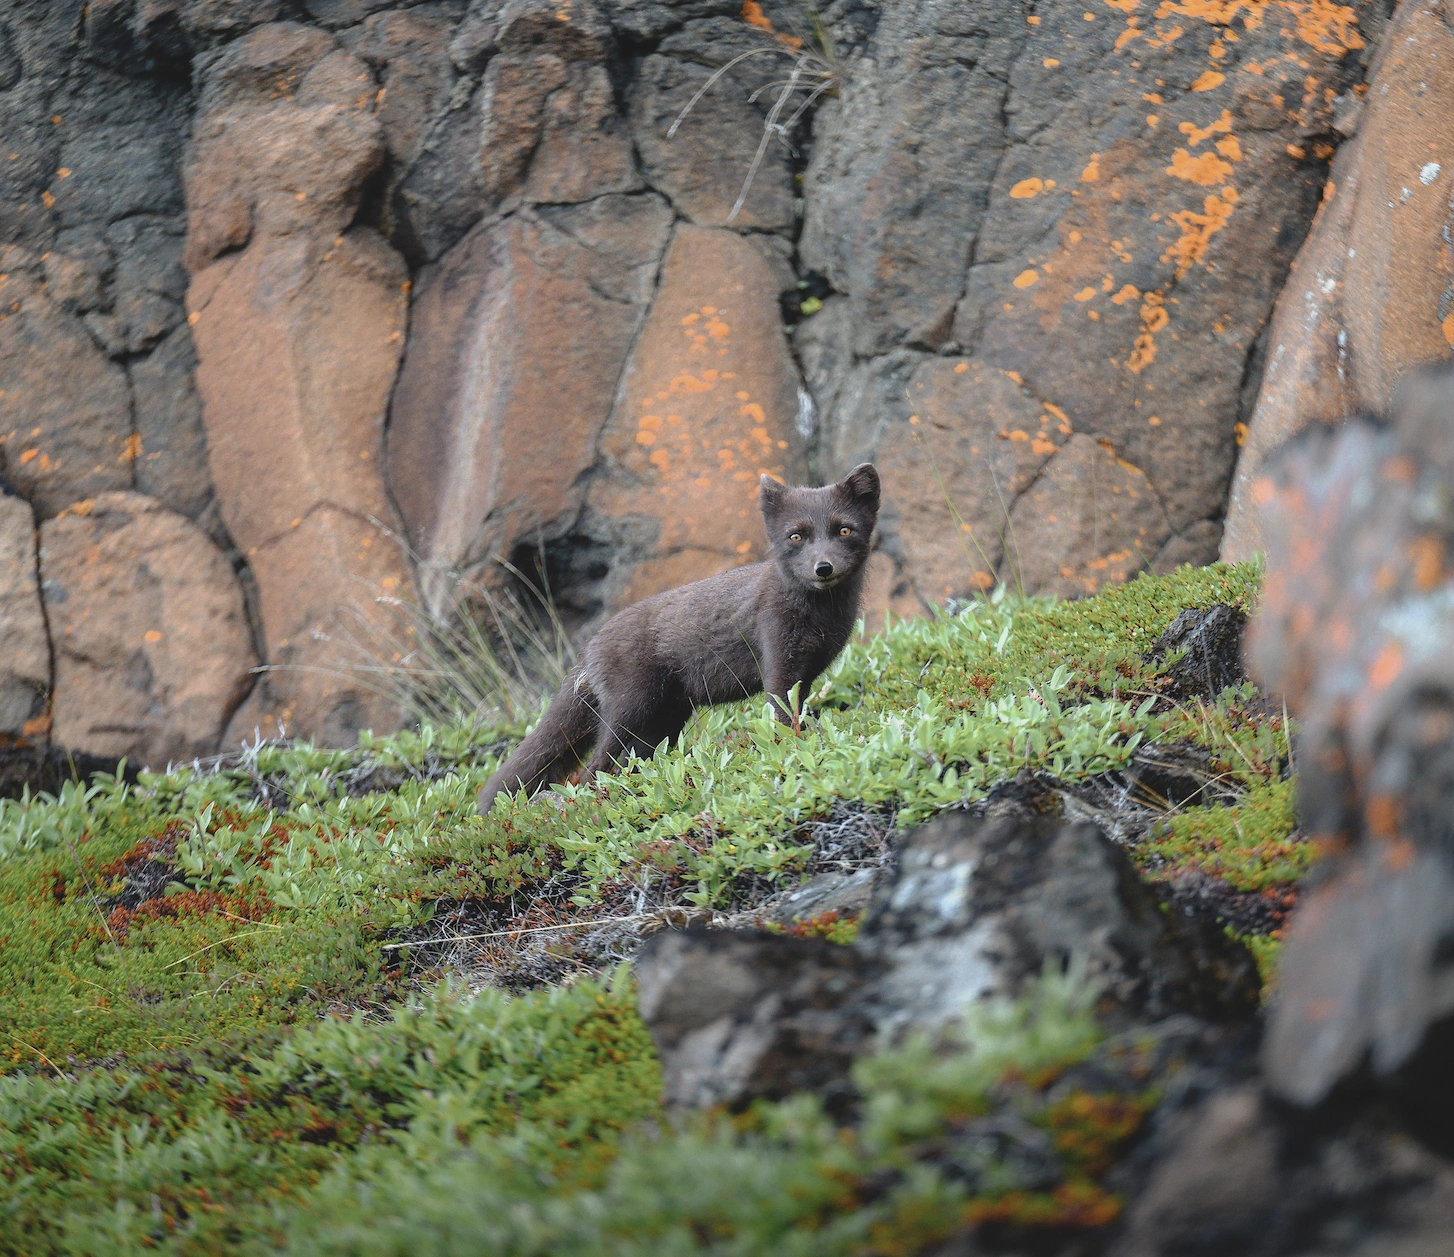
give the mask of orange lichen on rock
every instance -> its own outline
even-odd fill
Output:
[[[740,15],[747,24],[770,35],[786,48],[795,52],[802,48],[804,42],[800,38],[777,31],[769,18],[764,14],[760,0],[744,0]]]
[[[1206,187],[1225,182],[1233,173],[1232,165],[1213,152],[1205,152],[1194,158],[1186,149],[1178,147],[1174,152],[1172,164],[1166,168],[1167,175]]]
[[[1212,236],[1225,227],[1239,198],[1235,188],[1227,186],[1204,200],[1204,213],[1187,210],[1174,212],[1168,217],[1180,227],[1182,234],[1162,256],[1161,260],[1175,262],[1177,279],[1183,277],[1195,263],[1202,261]]]
[[[1230,134],[1233,119],[1230,110],[1224,108],[1219,118],[1203,128],[1197,127],[1195,123],[1188,121],[1180,123],[1178,129],[1181,133],[1187,136],[1190,147],[1195,148],[1204,140],[1215,134]]]
[[[1357,14],[1351,6],[1333,4],[1330,0],[1309,0],[1305,3],[1298,0],[1280,0],[1281,6],[1295,13],[1297,22],[1296,29],[1299,38],[1318,51],[1337,56],[1365,47],[1365,43],[1357,31]]]
[[[1229,26],[1240,13],[1245,28],[1251,30],[1261,25],[1265,11],[1272,0],[1162,0],[1155,15],[1158,19],[1174,15],[1200,19],[1214,25]]]

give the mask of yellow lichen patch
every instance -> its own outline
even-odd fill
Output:
[[[1226,181],[1232,174],[1232,166],[1214,153],[1206,152],[1195,158],[1185,149],[1178,147],[1174,153],[1172,164],[1166,168],[1166,173],[1173,177],[1191,182],[1200,186],[1210,186]]]
[[[1164,328],[1169,321],[1169,315],[1164,307],[1165,295],[1158,292],[1147,292],[1139,313],[1143,326],[1143,332],[1135,339],[1133,351],[1128,357],[1127,366],[1132,373],[1139,374],[1154,361],[1157,351],[1153,335]],[[1136,470],[1131,465],[1122,461],[1122,466],[1130,470]]]
[[[1059,60],[1054,58],[1044,58],[1041,64],[1046,68],[1053,68],[1057,67],[1061,64]]]
[[[1191,85],[1190,90],[1197,93],[1213,90],[1225,82],[1225,74],[1212,70],[1207,70],[1196,79]]]
[[[1106,0],[1108,6],[1127,14],[1133,13],[1139,8],[1140,0]]]
[[[760,0],[744,0],[740,14],[741,18],[749,25],[771,35],[784,47],[795,52],[802,48],[804,42],[800,38],[776,31],[770,19],[764,14]]]
[[[1092,287],[1086,287],[1074,294],[1074,299],[1078,302],[1083,302],[1092,299],[1096,294],[1096,290]]]
[[[1239,198],[1235,188],[1228,186],[1204,200],[1204,214],[1189,210],[1178,211],[1168,217],[1181,228],[1182,235],[1162,256],[1162,260],[1176,263],[1176,278],[1181,278],[1196,263],[1203,259],[1211,238],[1225,226]]]
[[[1039,177],[1030,177],[1017,182],[1010,190],[1010,197],[1014,199],[1026,199],[1034,197],[1046,187]]]
[[[1243,153],[1237,136],[1228,136],[1216,141],[1216,147],[1218,152],[1231,161],[1235,162],[1242,160]]]
[[[1131,41],[1143,35],[1144,31],[1140,30],[1137,25],[1138,19],[1132,18],[1128,20],[1127,27],[1117,38],[1114,43],[1114,49],[1118,51]]]
[[[1231,132],[1232,119],[1230,110],[1224,109],[1219,118],[1204,128],[1200,128],[1190,121],[1185,121],[1179,124],[1178,131],[1187,136],[1190,147],[1195,148],[1204,140],[1215,134],[1227,134]]]
[[[1111,299],[1114,304],[1119,306],[1135,300],[1141,296],[1140,291],[1127,282]]]
[[[1311,0],[1305,3],[1298,0],[1279,0],[1281,6],[1296,15],[1296,30],[1298,38],[1318,51],[1340,57],[1348,51],[1364,48],[1364,42],[1357,31],[1357,16],[1355,10],[1348,6],[1334,4],[1329,0]]]
[[[135,462],[142,452],[142,440],[140,434],[133,432],[128,438],[118,458],[118,462],[129,463]]]
[[[1260,25],[1270,0],[1163,0],[1156,12],[1157,19],[1175,15],[1200,19],[1214,25],[1227,26],[1241,13],[1245,29],[1254,29]]]
[[[1012,281],[1014,286],[1019,289],[1024,289],[1030,287],[1038,281],[1039,275],[1037,271],[1033,268],[1024,270]]]
[[[669,392],[675,394],[695,394],[710,391],[715,385],[717,372],[713,371],[703,372],[703,377],[687,374],[680,375],[672,379],[669,385]]]
[[[1085,182],[1097,182],[1100,178],[1099,159],[1100,153],[1093,153],[1089,162],[1080,175],[1080,179]]]

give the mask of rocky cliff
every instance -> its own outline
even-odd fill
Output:
[[[639,596],[758,557],[757,475],[823,480],[870,456],[885,473],[886,507],[868,610],[871,624],[998,583],[1065,595],[1218,554],[1237,450],[1330,414],[1330,384],[1378,402],[1406,363],[1447,352],[1448,76],[1452,35],[1442,10],[1376,0],[834,0],[817,8],[792,0],[19,0],[0,15],[0,482],[0,733],[15,747],[162,763],[282,728],[337,744],[401,716],[339,663],[339,639],[384,640],[400,597],[446,615],[464,587],[513,581],[505,564],[547,587],[573,632]]]

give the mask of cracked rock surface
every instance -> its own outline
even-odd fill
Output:
[[[0,481],[44,522],[103,492],[137,492],[197,523],[229,560],[216,579],[243,598],[261,677],[220,738],[230,745],[256,727],[344,742],[402,717],[339,667],[345,637],[383,642],[396,632],[386,600],[414,595],[442,614],[477,584],[546,581],[569,630],[583,635],[629,600],[762,555],[750,488],[760,473],[825,482],[867,456],[882,467],[886,498],[866,615],[911,614],[997,581],[1067,595],[1216,554],[1237,445],[1263,377],[1267,321],[1321,199],[1336,148],[1418,108],[1363,103],[1363,81],[1388,21],[1385,3],[1013,0],[831,0],[813,27],[791,0],[744,6],[737,0],[245,0],[20,0],[0,16],[0,107],[9,125],[0,158]],[[1407,215],[1352,225],[1396,259]],[[792,124],[760,148],[776,91],[794,74],[801,89],[778,119]],[[1434,281],[1412,264],[1378,271],[1394,295]],[[1393,98],[1418,69],[1406,55],[1379,63]],[[1439,195],[1436,177],[1409,204]]]

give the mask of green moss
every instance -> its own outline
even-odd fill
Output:
[[[1315,858],[1316,848],[1295,834],[1295,782],[1290,779],[1252,786],[1235,806],[1196,807],[1174,814],[1159,826],[1157,833],[1134,853],[1138,861],[1159,877],[1182,871],[1197,871],[1218,877],[1239,891],[1259,891],[1296,881],[1305,874]]]
[[[44,1074],[0,1079],[0,1252],[130,1251],[159,1245],[182,1253],[217,1253],[279,1233],[278,1212],[301,1200],[342,1157],[372,1154],[397,1170],[428,1147],[461,1146],[476,1137],[502,1138],[529,1123],[536,1174],[548,1174],[599,1156],[624,1129],[655,1113],[661,1078],[627,983],[619,982],[512,999],[493,993],[465,999],[445,989],[383,1022],[329,1020],[280,1038],[218,1050],[159,1056],[60,1079]]]

